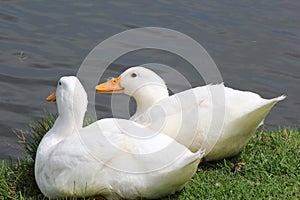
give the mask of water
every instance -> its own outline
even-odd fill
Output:
[[[278,126],[298,126],[300,121],[299,115],[300,101],[299,87],[300,83],[300,2],[296,0],[284,1],[219,1],[191,1],[187,3],[179,1],[149,1],[145,2],[135,1],[103,2],[89,1],[79,2],[59,1],[14,1],[1,1],[0,6],[0,97],[0,116],[0,160],[11,158],[15,160],[22,155],[22,150],[17,144],[17,138],[12,130],[18,128],[25,129],[27,124],[42,117],[44,109],[56,113],[56,105],[48,103],[43,99],[55,89],[56,82],[61,75],[75,75],[81,63],[88,53],[99,43],[109,37],[122,31],[137,27],[154,26],[173,29],[189,35],[203,45],[210,54],[218,66],[226,85],[239,89],[255,91],[268,99],[285,93],[289,98],[277,105],[266,119],[266,128],[274,128]],[[163,63],[173,67],[188,77],[194,87],[204,83],[195,76],[186,62],[169,53],[164,53],[153,50],[143,50],[120,57],[110,68],[105,77],[118,75],[127,66],[152,62]],[[96,95],[96,102],[97,114],[101,117],[108,117],[112,115],[108,106],[110,95]]]

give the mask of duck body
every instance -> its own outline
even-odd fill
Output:
[[[272,99],[262,99],[259,95],[252,92],[246,91],[235,90],[222,84],[218,85],[210,85],[194,88],[171,96],[163,99],[155,103],[145,112],[141,115],[137,116],[133,116],[132,120],[145,125],[149,128],[156,129],[163,133],[175,139],[180,143],[184,145],[194,152],[201,148],[206,149],[205,160],[209,161],[222,159],[228,157],[238,154],[247,143],[257,128],[263,124],[263,120],[277,102],[282,100],[286,97],[282,96]],[[224,91],[224,101],[213,103],[211,91],[218,91]],[[216,122],[221,124],[216,126]]]
[[[151,198],[157,198],[165,195],[172,194],[181,189],[193,175],[196,171],[197,165],[201,157],[203,156],[201,151],[192,153],[182,145],[176,143],[169,137],[162,134],[153,137],[146,141],[134,139],[121,132],[95,132],[99,128],[99,124],[95,123],[69,136],[62,141],[51,146],[47,146],[47,151],[40,147],[36,160],[36,179],[40,189],[48,197],[54,198],[65,197],[86,197],[100,194],[109,199],[115,199],[124,198],[133,199],[138,197]],[[173,162],[169,163],[167,157],[171,157],[174,156]],[[40,145],[46,145],[47,141],[42,141]],[[168,149],[162,149],[169,145]]]
[[[185,147],[166,135],[157,133],[138,124],[132,121],[117,119],[105,119],[97,121],[86,127],[81,128],[83,119],[81,115],[85,113],[86,106],[79,107],[80,102],[87,101],[85,91],[81,85],[70,91],[69,86],[73,79],[78,84],[79,81],[74,77],[70,78],[65,78],[60,80],[62,86],[67,85],[64,89],[57,89],[57,94],[59,115],[53,127],[48,131],[39,144],[35,161],[35,176],[37,184],[44,195],[50,198],[81,197],[88,197],[97,195],[101,195],[108,199],[118,199],[122,198],[133,199],[140,197],[153,199],[170,194],[182,189],[195,172],[199,161],[205,152],[199,151],[195,153],[191,152]],[[67,100],[70,97],[83,97],[82,101]]]
[[[215,144],[211,146],[210,150],[205,157],[206,161],[215,160],[219,160],[227,157],[231,157],[237,155],[248,142],[255,132],[259,126],[263,125],[265,117],[266,117],[276,103],[286,98],[285,96],[281,96],[271,99],[267,99],[261,98],[261,96],[253,92],[236,90],[226,87],[224,88],[225,94],[225,112],[222,129],[220,130],[220,134],[218,139]],[[207,146],[211,145],[206,143],[206,147]],[[206,137],[210,138],[210,134]]]
[[[132,67],[124,72],[114,81],[108,81],[97,86],[95,89],[101,93],[115,93],[115,88],[118,88],[118,93],[122,92],[133,97],[137,103],[137,111],[130,119],[147,127],[153,130],[161,132],[173,138],[194,152],[201,148],[205,149],[205,161],[217,160],[236,155],[249,140],[256,129],[262,124],[264,119],[274,105],[286,97],[282,96],[272,99],[264,99],[254,92],[236,90],[225,86],[222,84],[208,85],[194,88],[169,96],[167,92],[167,86],[161,78],[151,70],[141,67]],[[142,99],[146,99],[145,104]]]

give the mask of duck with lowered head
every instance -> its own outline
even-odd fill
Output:
[[[50,198],[77,197],[86,197],[100,195],[108,199],[117,199],[124,198],[129,199],[140,198],[158,198],[175,192],[182,189],[195,172],[199,161],[203,155],[203,151],[192,153],[185,147],[164,134],[160,134],[131,121],[119,119],[105,119],[97,121],[86,127],[82,127],[84,117],[87,107],[87,95],[79,80],[74,76],[60,78],[57,86],[56,93],[49,96],[47,101],[56,101],[59,115],[53,126],[42,139],[38,147],[35,162],[35,178],[38,186],[44,195]]]

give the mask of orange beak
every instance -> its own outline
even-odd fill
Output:
[[[96,91],[98,91],[100,93],[112,94],[113,93],[124,93],[124,89],[120,84],[121,77],[120,76],[116,78],[115,78],[104,83],[100,84],[96,86]]]
[[[56,102],[56,94],[54,91],[53,93],[49,95],[46,99],[48,102]]]

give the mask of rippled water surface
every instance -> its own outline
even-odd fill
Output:
[[[21,155],[21,150],[17,143],[17,139],[12,130],[16,128],[25,129],[27,124],[42,117],[44,109],[56,113],[56,105],[45,102],[45,97],[55,89],[56,82],[61,75],[75,75],[81,63],[86,56],[98,43],[115,34],[133,28],[151,26],[170,28],[186,34],[201,43],[210,54],[216,63],[223,77],[224,81],[228,86],[243,90],[250,90],[258,93],[267,98],[275,97],[284,93],[289,97],[275,107],[265,121],[267,129],[279,126],[299,126],[300,96],[300,2],[296,0],[282,1],[192,1],[186,3],[179,1],[116,1],[112,2],[84,1],[80,2],[62,1],[13,1],[1,1],[0,6],[0,106],[0,159],[6,159],[10,157],[14,160]],[[152,50],[142,50],[120,57],[108,70],[103,80],[108,77],[117,75],[128,66],[152,62],[167,64],[186,76],[194,87],[204,83],[196,76],[186,62],[169,53]],[[109,105],[109,95],[96,95],[96,105],[98,118],[111,116]],[[174,86],[181,84],[174,82]]]

